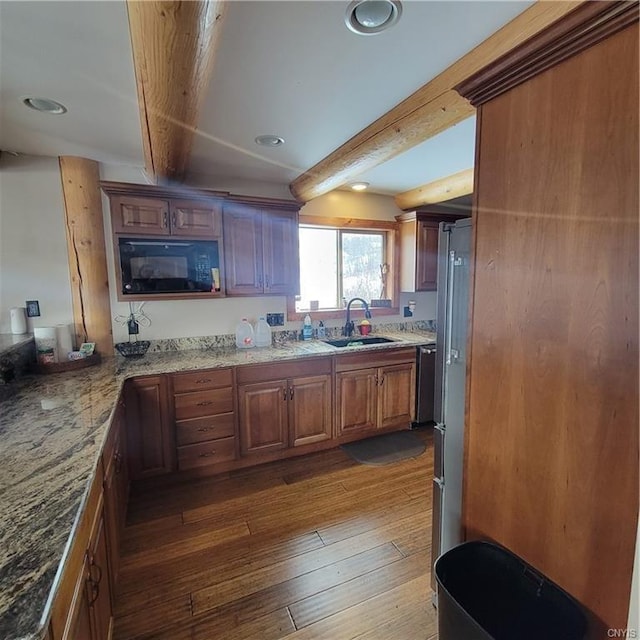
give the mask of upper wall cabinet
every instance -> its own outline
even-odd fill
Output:
[[[228,295],[289,295],[299,293],[298,210],[266,209],[250,204],[234,202],[224,204],[224,233],[226,288]]]
[[[401,214],[395,218],[400,224],[401,261],[400,278],[401,291],[406,292],[436,291],[437,285],[438,251],[439,226],[440,222],[453,222],[458,219],[470,216],[470,210],[461,209],[458,213],[443,207],[434,206],[428,209]]]
[[[222,209],[220,201],[194,200],[170,200],[129,196],[115,196],[111,201],[112,224],[114,233],[138,235],[166,235],[207,238],[212,239],[221,237],[222,228]]]
[[[111,182],[102,182],[103,191],[109,196],[119,300],[197,298],[242,295],[291,295],[299,293],[298,204],[292,201],[256,198],[206,190],[190,190],[186,199],[185,189]],[[168,238],[180,237],[190,242],[170,242]],[[122,247],[126,243],[126,256]]]

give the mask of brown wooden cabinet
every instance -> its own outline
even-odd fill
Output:
[[[102,486],[103,480],[102,467],[98,464],[98,469],[90,488],[67,558],[53,604],[50,625],[50,634],[54,640],[107,640],[111,638],[113,629],[111,580],[109,569],[107,531],[106,527]]]
[[[639,396],[638,327],[639,122],[638,3],[585,2],[547,30],[461,84],[458,91],[478,109],[473,240],[470,335],[472,350],[468,364],[463,521],[467,538],[493,539],[524,558],[574,597],[593,614],[589,637],[605,638],[627,625],[637,532],[639,490],[638,453]]]
[[[361,434],[394,428],[408,428],[414,418],[415,406],[415,351],[411,349],[401,349],[393,351],[367,354],[350,354],[336,357],[336,421],[338,437],[353,434]]]
[[[166,379],[163,375],[140,377],[127,381],[125,389],[126,420],[127,428],[127,452],[129,472],[132,479],[136,479],[171,472],[174,468],[174,435],[168,412],[168,395]]]
[[[222,231],[222,204],[216,200],[184,200],[118,195],[111,198],[111,215],[113,232],[118,234],[143,235],[167,235],[213,239],[221,238]]]
[[[232,368],[175,374],[171,376],[176,437],[177,466],[180,471],[231,461],[236,458],[237,448],[234,391],[234,376]]]
[[[238,368],[238,393],[241,451],[245,455],[274,451],[330,440],[332,436],[331,393],[331,360],[326,358],[267,365],[256,365]]]
[[[112,593],[115,589],[119,572],[120,546],[121,535],[125,525],[129,486],[129,478],[126,453],[125,409],[123,400],[118,402],[107,441],[102,456],[102,462],[104,470],[104,496],[105,524],[107,531],[110,576]]]
[[[253,205],[238,203],[227,203],[224,208],[224,237],[226,290],[228,295],[253,295],[272,294],[282,295],[299,293],[298,210],[260,209]]]
[[[471,216],[470,205],[466,199],[457,199],[463,202],[452,201],[456,208],[448,207],[444,204],[419,211],[408,212],[395,217],[400,224],[400,291],[407,292],[435,291],[437,287],[439,222],[452,222],[463,217]]]

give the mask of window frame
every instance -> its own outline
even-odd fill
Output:
[[[299,225],[305,225],[342,230],[370,232],[385,232],[385,262],[390,265],[390,275],[387,285],[387,292],[392,302],[392,307],[375,307],[371,309],[373,317],[399,315],[399,270],[400,262],[399,255],[400,243],[399,224],[393,221],[363,219],[353,218],[341,218],[299,215]],[[345,315],[345,308],[340,308],[297,312],[295,306],[295,296],[287,296],[287,317],[288,321],[302,320],[309,312],[315,320],[342,319]],[[364,313],[359,308],[353,307],[352,316],[357,318]]]

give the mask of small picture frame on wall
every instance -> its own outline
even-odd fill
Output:
[[[41,315],[40,312],[39,302],[37,300],[25,301],[26,313],[27,317],[38,317]]]

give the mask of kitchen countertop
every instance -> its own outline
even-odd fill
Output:
[[[153,353],[139,359],[108,358],[98,365],[73,372],[26,377],[15,383],[16,389],[11,398],[0,405],[0,493],[3,508],[0,517],[0,637],[4,640],[38,639],[42,637],[57,579],[98,462],[113,410],[124,381],[130,377],[312,357],[331,356],[347,352],[396,348],[400,346],[415,346],[435,341],[435,334],[430,332],[384,332],[383,336],[395,339],[392,343],[351,348],[337,348],[318,340],[286,343],[268,348],[244,350],[232,349],[198,350]]]

